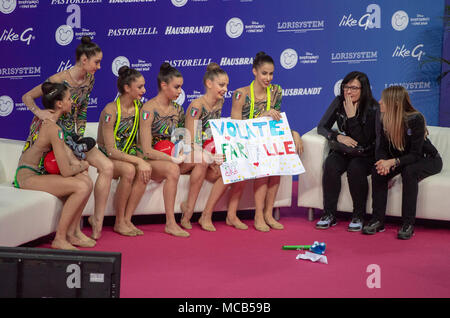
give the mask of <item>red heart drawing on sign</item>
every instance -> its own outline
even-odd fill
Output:
[[[231,137],[227,136],[224,138],[229,141],[231,139],[229,138]]]
[[[259,162],[256,162],[252,164],[255,165],[257,168],[259,166]]]

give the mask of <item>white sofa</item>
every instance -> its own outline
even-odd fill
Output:
[[[450,168],[448,163],[450,162],[450,128],[432,126],[428,126],[429,134],[429,138],[438,150],[443,160],[443,170],[438,174],[426,178],[419,183],[419,190],[416,217],[424,219],[445,220],[450,220]],[[298,207],[309,207],[308,217],[311,222],[314,218],[314,209],[319,209],[323,210],[323,195],[322,186],[323,164],[329,152],[328,142],[325,138],[317,133],[317,128],[314,128],[302,136],[304,147],[304,152],[301,158],[307,172],[299,176],[298,187]],[[392,179],[394,182],[388,193],[388,198],[386,215],[393,216],[401,216],[402,186],[401,176],[398,175]],[[341,177],[342,186],[338,202],[337,210],[341,212],[352,212],[353,208],[351,196],[349,190],[346,172]],[[371,185],[371,178],[369,175],[369,193],[366,210],[370,215],[372,212]]]
[[[14,188],[12,183],[24,142],[0,138],[0,246],[14,247],[18,246],[54,232],[57,226],[62,205],[61,201],[54,196],[44,192],[19,189]],[[158,183],[151,181],[148,185],[145,193],[135,212],[135,215],[152,214],[164,214],[163,183]],[[275,202],[275,208],[291,206],[292,196],[292,176],[282,176],[279,190]],[[179,180],[175,206],[175,212],[180,213],[179,204],[185,200],[188,194],[189,182],[189,175],[182,175]],[[252,182],[248,182],[239,205],[239,210],[251,210],[255,208]],[[199,212],[203,210],[212,187],[211,183],[205,181],[200,191],[194,212]],[[117,179],[113,181],[105,213],[106,217],[115,214],[113,207],[113,197],[118,183]],[[83,212],[83,216],[92,215],[94,210],[94,198],[93,192]],[[88,123],[85,135],[96,138],[98,123]],[[228,197],[225,193],[216,206],[216,211],[226,211]],[[97,172],[95,168],[89,167],[89,175],[95,183]]]

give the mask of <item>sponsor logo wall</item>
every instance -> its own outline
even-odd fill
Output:
[[[89,102],[88,121],[97,121],[103,107],[117,96],[117,71],[123,64],[137,69],[145,76],[147,92],[143,99],[148,100],[157,94],[156,78],[161,64],[166,61],[178,68],[184,77],[183,93],[178,100],[186,110],[192,100],[202,95],[204,91],[202,80],[207,64],[215,61],[228,73],[230,80],[222,115],[230,116],[232,91],[249,84],[254,77],[251,70],[254,56],[260,50],[272,56],[275,62],[274,82],[283,88],[282,110],[287,114],[291,127],[303,134],[315,126],[339,90],[341,81],[348,72],[358,69],[368,74],[375,98],[379,100],[382,89],[394,85],[403,85],[410,92],[414,106],[424,113],[428,124],[439,125],[439,84],[435,81],[441,70],[441,64],[428,62],[429,57],[441,56],[442,49],[444,0],[425,1],[421,0],[360,0],[323,1],[289,0],[282,1],[222,0],[0,0],[0,138],[26,139],[32,115],[22,101],[22,95],[57,72],[65,70],[75,65],[75,50],[82,36],[89,35],[103,49],[103,58]]]

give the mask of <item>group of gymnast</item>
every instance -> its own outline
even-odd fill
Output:
[[[216,231],[211,218],[215,205],[229,186],[230,192],[226,224],[245,231],[248,227],[236,215],[245,182],[241,182],[230,185],[223,183],[219,167],[225,156],[203,150],[202,143],[211,137],[208,120],[220,118],[229,82],[228,74],[215,63],[209,63],[203,79],[205,94],[192,101],[185,113],[183,107],[175,102],[180,94],[183,83],[183,75],[168,63],[162,63],[157,79],[158,85],[158,94],[143,104],[141,100],[146,92],[144,76],[137,70],[124,66],[119,69],[117,82],[118,98],[105,106],[100,115],[96,142],[97,146],[87,151],[82,159],[74,154],[67,141],[81,140],[85,131],[89,96],[94,86],[94,73],[99,70],[103,54],[101,48],[88,37],[83,37],[76,50],[76,64],[71,68],[50,76],[44,83],[35,87],[23,95],[23,101],[34,115],[16,173],[15,187],[48,192],[64,200],[61,215],[51,247],[59,249],[74,249],[78,247],[93,247],[101,236],[105,209],[111,186],[112,179],[119,179],[114,198],[115,222],[113,231],[126,236],[136,236],[144,233],[132,223],[132,216],[144,193],[149,181],[164,182],[163,194],[166,219],[165,232],[178,237],[188,237],[195,205],[201,186],[205,180],[214,184],[198,223],[205,231]],[[253,68],[254,80],[251,85],[234,91],[231,115],[232,119],[245,119],[268,116],[279,121],[282,93],[281,86],[272,84],[274,70],[274,60],[263,52],[259,52],[254,59]],[[283,229],[283,225],[273,218],[273,205],[280,181],[280,176],[271,176],[254,180],[254,187],[256,208],[254,225],[255,229],[266,232],[272,229]],[[153,148],[160,140],[171,140],[176,128],[185,128],[193,138],[190,147],[191,151],[183,151],[170,155]],[[179,226],[176,221],[174,213],[179,174],[189,174],[189,192],[187,198],[180,206],[182,214]],[[85,236],[80,227],[82,213],[92,191],[95,199],[94,213],[87,219],[92,228],[91,237]],[[60,173],[52,174],[45,171],[43,159],[49,151],[53,151]],[[296,151],[300,154],[302,150],[302,142],[299,134],[292,130]],[[94,185],[88,174],[89,165],[97,168],[98,176]],[[35,100],[41,97],[44,109],[38,107]],[[193,160],[199,153],[201,160]],[[271,106],[267,109],[267,97]]]
[[[106,205],[113,179],[119,180],[114,197],[115,221],[113,231],[125,236],[137,236],[145,234],[132,223],[132,216],[142,197],[149,181],[164,182],[163,195],[166,219],[165,232],[176,237],[188,237],[197,197],[204,181],[211,182],[213,186],[198,222],[203,231],[217,231],[212,221],[213,208],[228,188],[229,195],[226,224],[240,230],[245,230],[249,227],[237,217],[237,211],[246,181],[225,185],[219,172],[225,156],[202,149],[202,143],[211,138],[208,120],[220,118],[229,82],[228,74],[216,63],[209,63],[203,79],[205,94],[191,102],[186,111],[176,101],[182,91],[183,75],[166,61],[159,67],[157,95],[143,104],[141,100],[146,92],[144,76],[137,70],[124,66],[119,69],[117,83],[118,97],[104,107],[100,116],[96,144],[81,157],[68,145],[84,138],[89,97],[94,85],[94,73],[99,70],[103,54],[101,48],[88,37],[83,37],[76,50],[76,64],[71,68],[55,74],[23,95],[23,101],[34,115],[16,173],[14,183],[17,188],[45,191],[63,200],[61,215],[51,247],[58,249],[75,250],[79,247],[93,247],[101,236]],[[347,170],[354,206],[354,214],[348,230],[357,230],[355,224],[361,225],[365,214],[367,175],[372,173],[372,180],[376,179],[378,192],[377,211],[362,233],[371,234],[384,230],[384,218],[388,180],[406,167],[423,161],[434,162],[433,169],[422,163],[415,184],[424,177],[439,172],[442,167],[439,154],[426,137],[426,128],[423,116],[412,107],[404,108],[400,98],[410,100],[403,88],[393,87],[403,93],[389,94],[389,88],[384,91],[379,104],[373,99],[367,77],[363,72],[351,72],[343,81],[340,95],[330,106],[318,126],[318,131],[330,140],[335,140],[350,147],[372,145],[378,132],[384,139],[383,145],[395,145],[397,152],[373,151],[370,156],[356,157],[332,149],[324,165],[324,215],[315,227],[324,229],[336,224],[334,215],[340,190],[340,176]],[[268,55],[261,51],[254,57],[252,69],[254,79],[250,85],[233,90],[231,118],[242,120],[266,116],[280,121],[282,90],[280,86],[272,83],[274,72],[274,60]],[[280,182],[280,175],[254,179],[255,214],[253,227],[259,231],[281,230],[285,227],[273,218],[273,206]],[[156,150],[155,146],[159,141],[172,140],[176,128],[184,128],[193,137],[181,152],[169,154]],[[182,212],[179,226],[174,214],[178,180],[181,174],[189,174],[189,194],[179,207]],[[92,191],[95,199],[94,213],[87,219],[93,231],[90,238],[81,231],[81,216]],[[43,164],[45,155],[50,151],[54,153],[60,174],[47,173]],[[296,150],[300,156],[303,151],[302,140],[298,132],[291,130]],[[405,113],[415,115],[414,127],[405,127]],[[96,167],[98,175],[94,185],[88,174],[89,166]],[[414,215],[411,211],[412,203],[404,214],[409,224],[413,224]],[[41,97],[44,109],[38,107],[35,100]],[[431,145],[424,156],[423,144]],[[331,129],[336,121],[340,132]],[[354,178],[350,170],[355,170],[359,176]],[[411,136],[416,137],[410,147]],[[376,123],[385,128],[378,129]]]

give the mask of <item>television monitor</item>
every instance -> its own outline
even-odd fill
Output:
[[[121,253],[117,252],[83,251],[71,251],[39,248],[17,247],[0,247],[0,298],[120,298]]]

